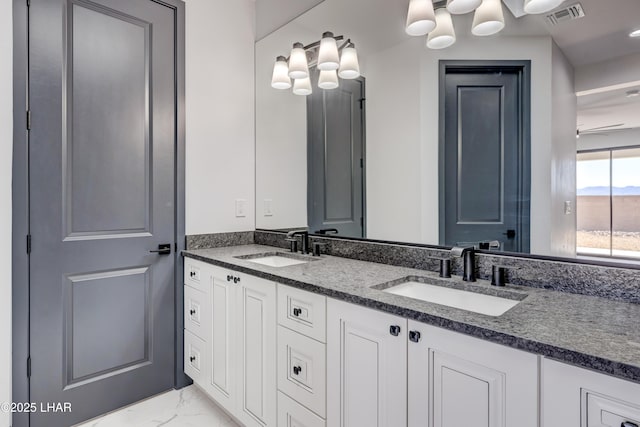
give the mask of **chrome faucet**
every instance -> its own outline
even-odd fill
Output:
[[[308,231],[291,231],[287,233],[287,239],[295,239],[296,236],[301,236],[301,251],[304,255],[309,253],[309,236]]]
[[[452,255],[457,256],[461,256],[463,259],[463,281],[474,282],[476,281],[475,266],[475,248],[472,246],[468,247],[453,247],[451,250]]]

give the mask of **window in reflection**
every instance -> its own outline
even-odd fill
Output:
[[[640,258],[640,148],[621,148],[577,153],[577,250],[578,254],[627,258]]]

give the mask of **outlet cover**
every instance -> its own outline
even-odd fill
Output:
[[[236,210],[235,216],[238,217],[246,217],[246,209],[247,201],[244,199],[236,199],[235,204],[235,212]]]
[[[564,204],[564,211],[565,215],[571,215],[572,213],[572,202],[570,201],[565,201]]]

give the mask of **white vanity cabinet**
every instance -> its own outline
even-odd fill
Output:
[[[440,328],[409,320],[408,325],[408,426],[458,427],[463,426],[486,427],[538,427],[538,356]]]
[[[542,390],[542,427],[566,426],[587,427],[635,427],[640,426],[640,384],[633,383],[559,362],[543,358],[541,380]]]
[[[328,298],[327,306],[327,425],[333,427],[357,427],[361,426],[400,427],[407,426],[407,320],[401,317]]]
[[[247,427],[276,426],[276,308],[276,283],[186,258],[185,264],[185,371],[197,385],[213,398],[216,402]]]
[[[538,356],[367,308],[329,299],[327,340],[328,360],[328,425],[346,427],[369,425],[384,427],[459,427],[463,426],[486,427],[538,427]]]

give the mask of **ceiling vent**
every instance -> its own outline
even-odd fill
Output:
[[[567,7],[557,10],[552,13],[547,15],[546,18],[547,22],[551,25],[556,25],[562,22],[581,18],[585,16],[584,9],[580,3],[576,3]]]

